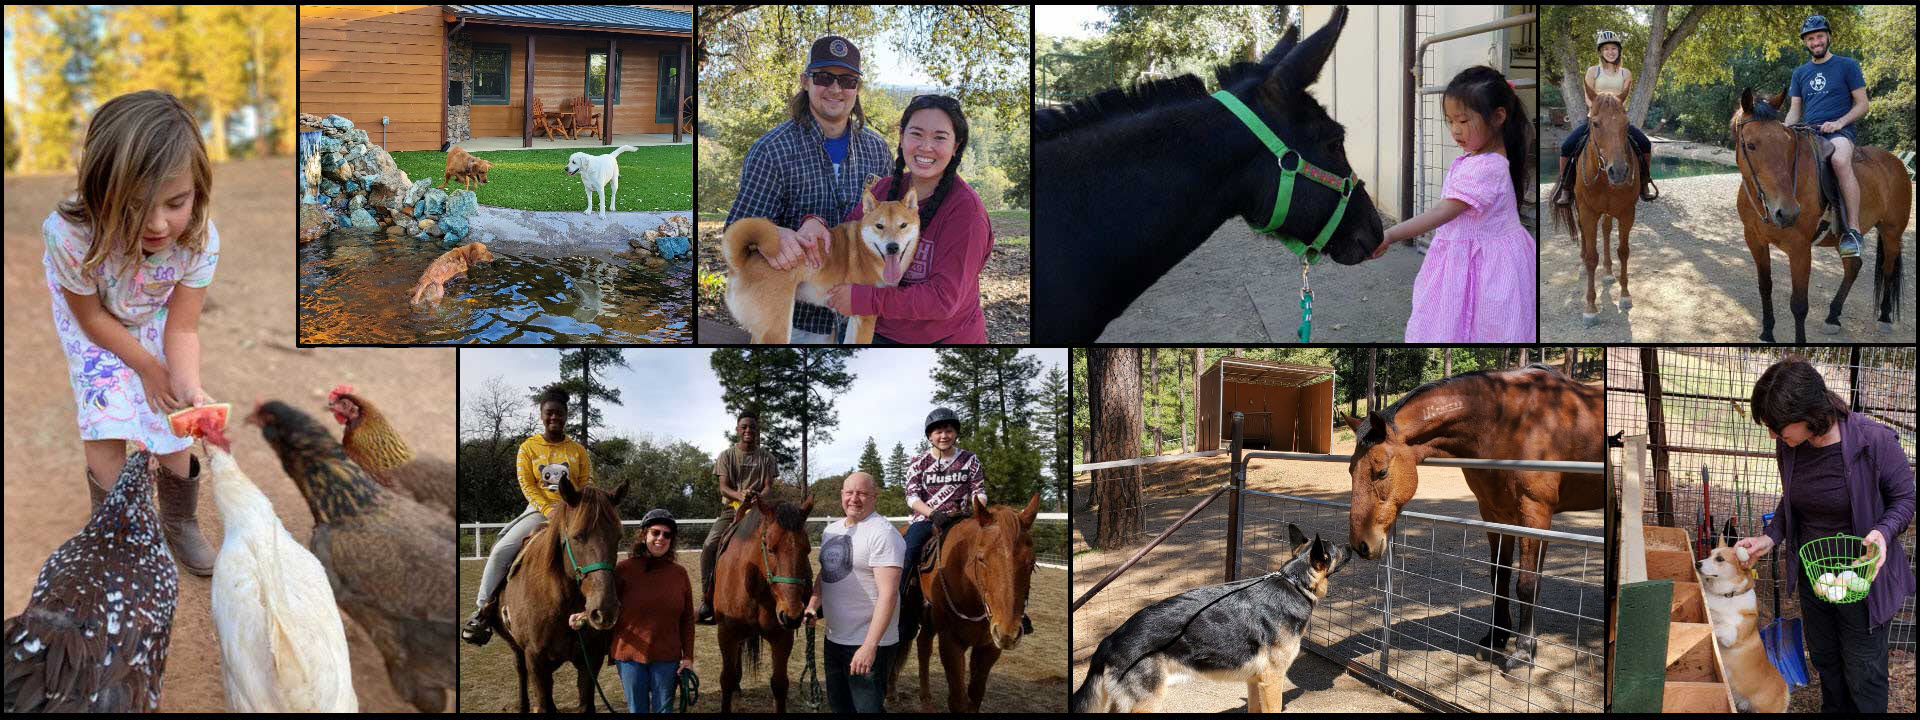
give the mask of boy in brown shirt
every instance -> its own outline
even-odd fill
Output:
[[[737,417],[736,429],[737,443],[723,451],[716,459],[714,472],[718,479],[718,489],[725,499],[704,542],[701,557],[703,592],[698,618],[700,624],[714,625],[713,602],[714,571],[722,540],[734,523],[735,512],[750,496],[765,493],[778,478],[778,460],[772,453],[758,447],[759,415],[751,409]],[[742,531],[749,531],[753,528],[749,523]]]

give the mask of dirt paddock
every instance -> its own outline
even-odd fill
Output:
[[[1507,676],[1471,654],[1492,618],[1486,534],[1403,519],[1399,526],[1391,601],[1393,617],[1383,629],[1380,610],[1388,576],[1380,562],[1356,559],[1336,574],[1308,629],[1306,644],[1368,667],[1388,666],[1392,674],[1452,703],[1480,711],[1597,711],[1603,701],[1599,653],[1605,632],[1596,619],[1601,613],[1603,560],[1598,550],[1549,543],[1535,632],[1540,641],[1535,668]],[[1179,592],[1225,580],[1227,501],[1222,497],[1074,615],[1073,680],[1077,688],[1097,643],[1139,609]],[[1136,544],[1120,550],[1090,550],[1096,519],[1086,506],[1089,491],[1084,474],[1075,490],[1074,598],[1229,477],[1230,460],[1222,456],[1147,466],[1144,503],[1145,531]],[[1347,511],[1249,495],[1245,503],[1241,578],[1279,567],[1286,557],[1286,522],[1341,543],[1347,541]],[[1288,673],[1288,710],[1340,712],[1420,711],[1416,706],[1387,694],[1342,666],[1304,651]],[[1248,489],[1342,503],[1350,500],[1350,481],[1344,463],[1258,460],[1249,465]],[[1422,467],[1418,491],[1406,511],[1477,520],[1477,506],[1458,469]],[[1244,685],[1199,681],[1167,695],[1166,712],[1242,711],[1245,707]],[[1595,536],[1603,531],[1600,511],[1558,514],[1551,529]],[[1332,454],[1350,453],[1353,440],[1335,438]],[[1393,638],[1383,662],[1380,638],[1387,629]]]

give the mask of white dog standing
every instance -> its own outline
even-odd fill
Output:
[[[573,153],[566,167],[567,174],[581,176],[586,194],[587,206],[583,212],[593,214],[593,200],[596,190],[600,195],[600,213],[602,218],[613,203],[613,196],[618,193],[620,169],[615,158],[621,153],[636,150],[633,146],[621,146],[613,152],[603,155],[592,155],[582,152]],[[612,194],[608,194],[606,186],[612,183]]]

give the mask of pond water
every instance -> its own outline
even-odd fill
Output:
[[[1652,173],[1655,180],[1721,174],[1730,174],[1738,172],[1734,166],[1717,163],[1660,155],[1656,153],[1652,158]],[[1551,185],[1556,181],[1558,168],[1557,147],[1549,154],[1543,155],[1539,171],[1542,184]]]
[[[488,244],[495,258],[447,282],[445,298],[435,307],[410,304],[412,289],[426,267],[446,250],[437,243],[391,238],[377,231],[343,228],[298,246],[300,341],[315,344],[396,344],[484,343],[575,344],[685,343],[692,342],[692,262],[678,260],[658,269],[627,262],[602,249],[555,249],[508,242]]]

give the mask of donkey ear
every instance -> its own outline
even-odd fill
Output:
[[[1271,86],[1279,85],[1303,90],[1315,82],[1332,52],[1346,21],[1348,12],[1345,6],[1337,8],[1328,23],[1318,31],[1296,45],[1275,67],[1265,82]]]
[[[1300,29],[1300,25],[1294,24],[1287,27],[1279,41],[1259,62],[1263,65],[1275,65],[1285,58],[1297,45]]]

